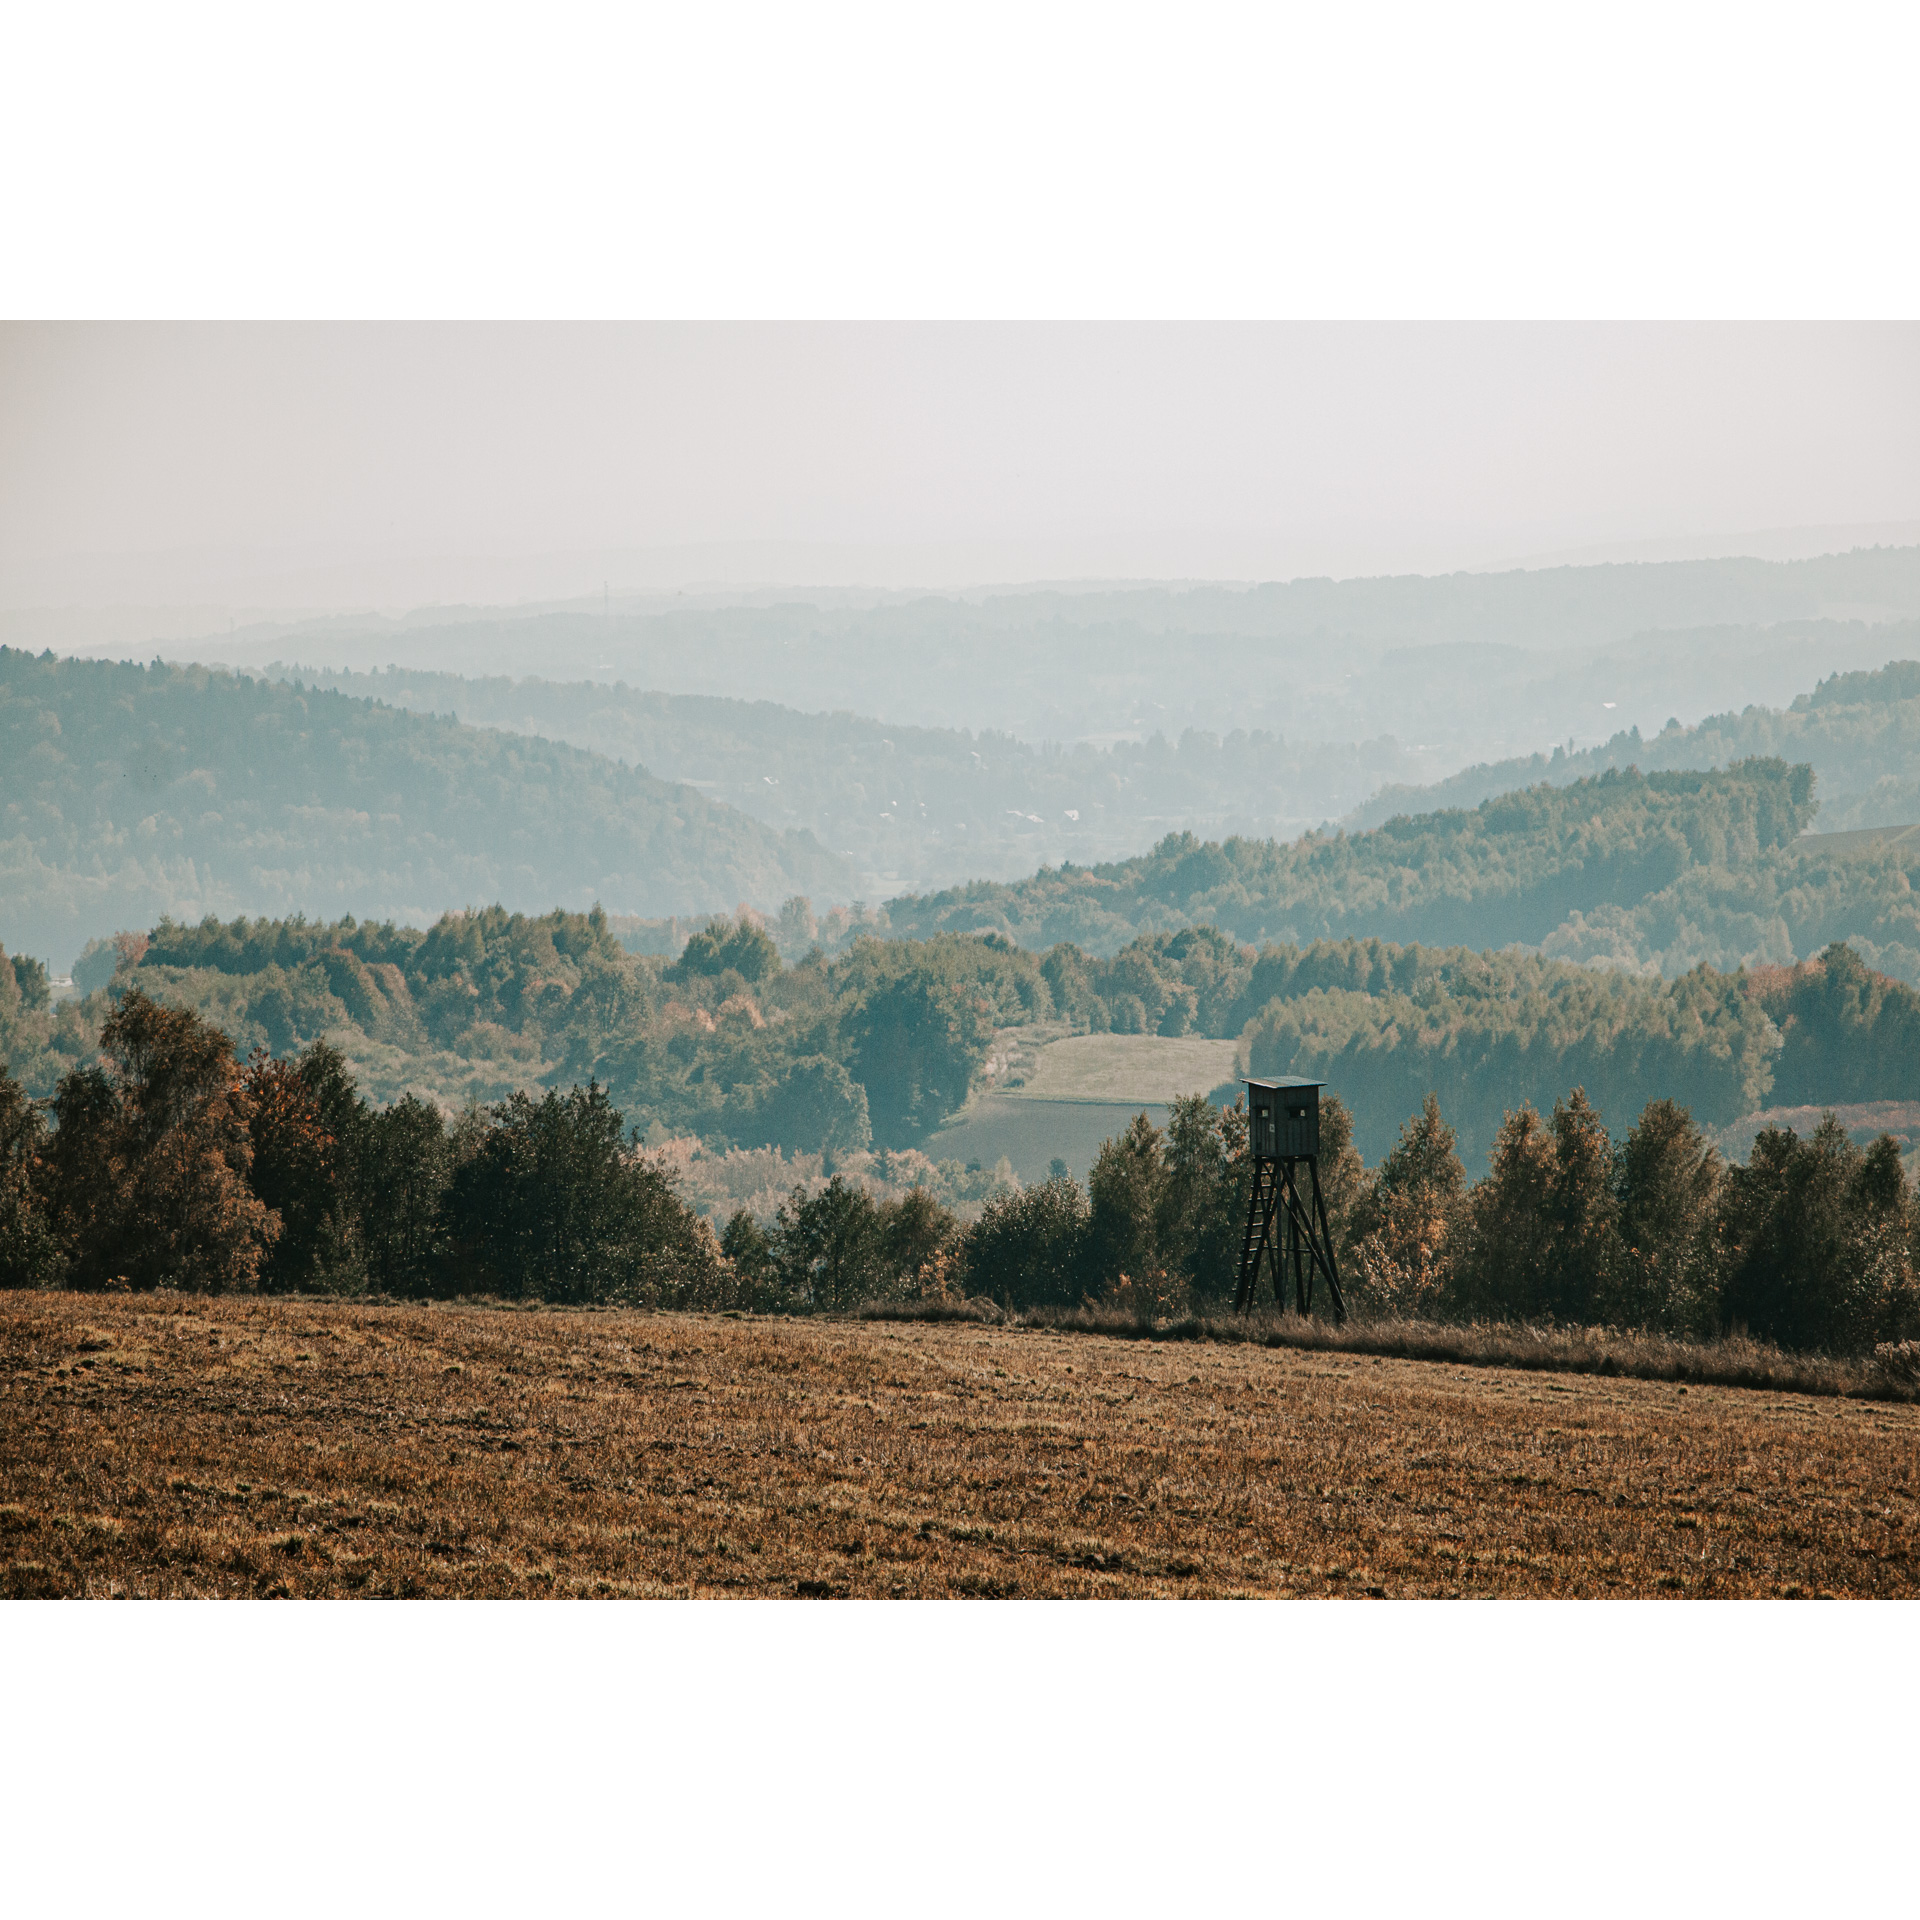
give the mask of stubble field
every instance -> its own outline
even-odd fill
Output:
[[[1278,1596],[1915,1594],[1917,1409],[1780,1393],[992,1327],[269,1301],[0,1294],[0,1591],[12,1596],[205,1595]]]

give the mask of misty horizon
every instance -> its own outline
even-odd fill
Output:
[[[1772,559],[1920,539],[1920,328],[1896,324],[468,325],[7,325],[0,331],[0,610],[152,610],[176,639],[203,620],[764,591],[947,592],[1120,581],[1260,582],[1743,554]]]

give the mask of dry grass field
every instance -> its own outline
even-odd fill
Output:
[[[1753,1390],[962,1324],[901,1324],[191,1298],[0,1294],[0,1591],[13,1596],[208,1595],[1278,1596],[1915,1594],[1920,1408]]]

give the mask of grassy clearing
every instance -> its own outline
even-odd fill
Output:
[[[1121,1035],[1108,1033],[1058,1039],[1038,1052],[1017,1097],[1040,1100],[1155,1105],[1197,1092],[1206,1092],[1233,1076],[1238,1040],[1188,1036]]]
[[[1805,1394],[1437,1363],[1361,1352],[996,1325],[817,1321],[290,1301],[0,1294],[0,1590],[13,1595],[1356,1595],[1915,1594],[1920,1409]]]

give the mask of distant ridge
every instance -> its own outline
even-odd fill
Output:
[[[1899,622],[1873,631],[1894,657],[1875,670],[1834,674],[1781,709],[1752,706],[1709,716],[1693,727],[1669,726],[1650,738],[1630,727],[1599,746],[1481,764],[1429,785],[1390,784],[1339,821],[1348,832],[1368,831],[1399,815],[1476,806],[1498,795],[1543,782],[1560,787],[1607,770],[1635,767],[1643,772],[1710,769],[1756,755],[1775,755],[1812,765],[1819,781],[1821,838],[1832,840],[1840,831],[1879,827],[1920,817],[1920,622]]]
[[[0,944],[66,964],[88,938],[173,917],[297,914],[429,921],[448,908],[498,903],[527,912],[600,903],[613,912],[660,916],[744,901],[770,909],[795,892],[826,902],[853,892],[851,872],[805,832],[780,832],[694,791],[568,745],[461,725],[451,717],[412,714],[365,699],[214,671],[54,658],[0,648]]]

